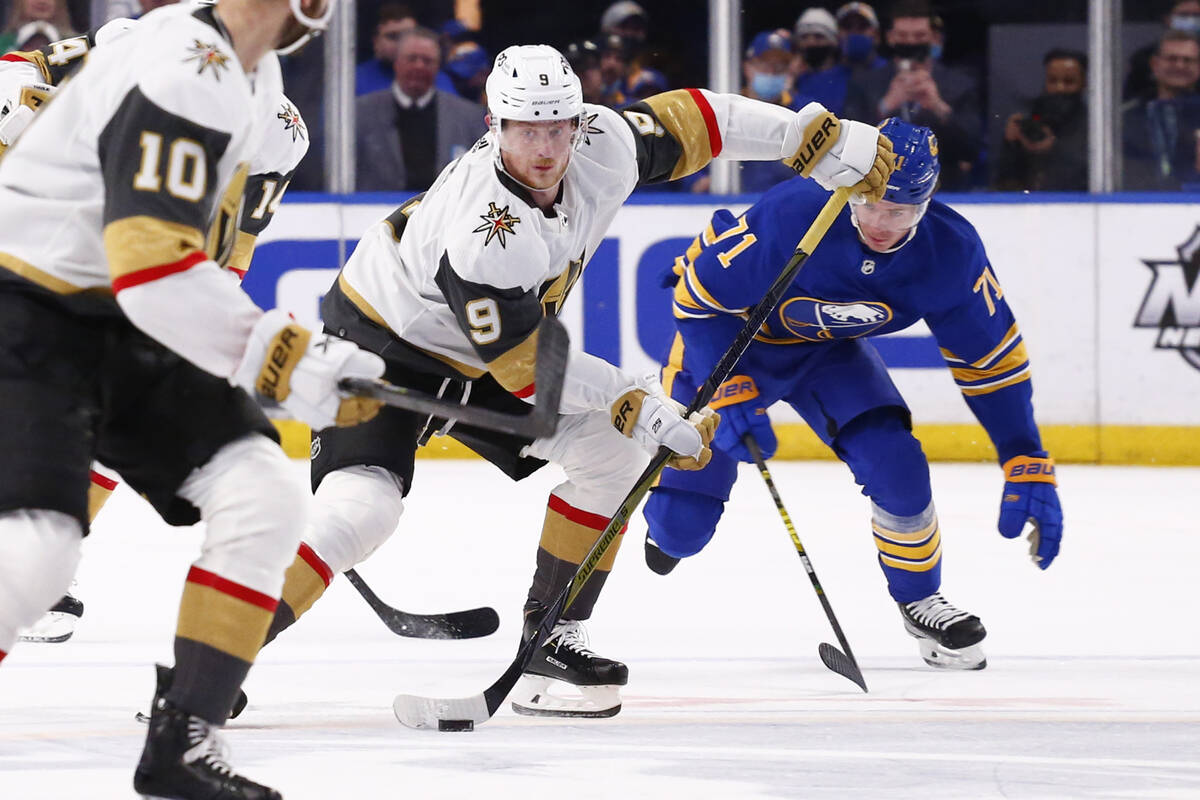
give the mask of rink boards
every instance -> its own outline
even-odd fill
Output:
[[[1056,197],[1036,202],[1001,202],[994,196],[958,196],[949,203],[977,227],[1024,336],[1032,360],[1036,410],[1048,448],[1061,460],[1109,463],[1200,464],[1200,318],[1200,217],[1192,203],[1129,195],[1080,203],[1080,197]],[[669,291],[657,286],[657,278],[703,227],[716,207],[742,211],[753,198],[702,199],[668,196],[670,202],[637,197],[620,210],[608,235],[589,263],[562,316],[576,343],[634,373],[654,370],[671,334]],[[244,286],[263,308],[282,307],[310,325],[319,321],[318,302],[364,231],[395,208],[403,196],[290,196],[261,240]],[[963,402],[927,329],[921,323],[900,334],[874,339],[911,408],[925,449],[934,459],[973,460],[993,458],[989,442]],[[826,452],[789,407],[771,410],[780,428],[781,457],[826,457]],[[294,428],[287,433],[294,452],[306,450],[305,432]],[[464,452],[444,445],[439,452],[454,456]],[[797,239],[803,233],[804,221],[797,221]]]

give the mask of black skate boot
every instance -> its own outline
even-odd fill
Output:
[[[174,669],[160,664],[156,664],[156,690],[152,705],[152,709],[159,699],[165,696],[173,683]],[[230,714],[230,719],[238,717],[247,705],[248,698],[244,691],[239,690]],[[138,722],[149,723],[151,716],[139,711],[135,714]]]
[[[57,643],[66,641],[72,636],[76,626],[84,611],[84,604],[68,592],[55,605],[32,626],[19,634],[19,640],[27,642]]]
[[[623,663],[598,656],[587,648],[586,632],[579,621],[561,620],[554,626],[550,637],[535,655],[514,692],[512,706],[515,712],[526,715],[600,718],[615,716],[621,709],[619,688],[628,682],[628,669]],[[534,615],[527,621],[525,642],[532,635],[538,616]],[[574,687],[574,695],[555,694],[552,690],[564,686]]]
[[[150,720],[145,746],[133,780],[135,790],[144,798],[155,800],[282,800],[277,791],[237,775],[225,761],[227,755],[217,727],[172,705],[163,698],[156,696]]]
[[[986,636],[986,631],[979,618],[953,606],[937,592],[920,600],[905,604],[898,604],[903,618],[906,631],[918,640],[922,657],[927,664],[940,668],[968,670],[980,670],[987,666],[986,658],[979,644]]]
[[[669,555],[662,551],[647,533],[645,540],[645,560],[648,567],[658,575],[667,575],[672,571],[681,559]]]

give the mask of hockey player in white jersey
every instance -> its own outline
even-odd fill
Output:
[[[271,51],[324,26],[330,10],[321,0],[221,0],[215,8],[167,7],[146,14],[121,47],[98,48],[0,159],[0,420],[19,421],[0,430],[0,662],[15,643],[17,629],[33,622],[68,587],[86,530],[88,469],[94,459],[113,467],[171,523],[206,520],[205,540],[184,584],[175,641],[175,676],[169,690],[157,696],[133,787],[145,797],[264,800],[280,794],[232,772],[217,733],[265,636],[306,517],[308,494],[289,477],[291,468],[255,398],[272,402],[316,428],[367,420],[379,406],[338,392],[341,377],[378,377],[385,367],[379,358],[339,339],[310,333],[282,313],[259,311],[228,270],[249,163],[265,135],[262,120],[280,90],[279,65]]]
[[[537,325],[544,315],[557,314],[623,202],[638,185],[682,178],[716,158],[771,160],[800,155],[806,171],[828,186],[856,186],[872,196],[881,195],[891,150],[871,126],[839,120],[815,103],[797,112],[746,98],[691,89],[657,95],[622,112],[583,103],[579,79],[551,46],[513,46],[498,54],[487,84],[490,131],[466,155],[447,166],[427,193],[408,202],[366,233],[322,303],[325,328],[384,356],[389,380],[510,413],[533,401]],[[326,430],[314,439],[312,471],[316,507],[299,556],[290,569],[270,636],[289,625],[319,598],[335,574],[349,569],[372,553],[396,528],[414,477],[414,451],[431,434],[446,434],[465,444],[518,481],[550,461],[560,465],[567,478],[550,493],[525,612],[530,635],[660,444],[675,452],[674,465],[695,469],[706,463],[716,419],[706,415],[684,420],[653,377],[638,379],[592,355],[573,350],[568,363],[557,433],[536,442],[386,408],[373,420],[353,429]],[[627,667],[588,650],[581,621],[588,618],[617,552],[613,545],[534,661],[513,698],[520,713],[610,717],[620,709],[619,687],[627,682]],[[491,535],[487,511],[466,506],[456,509],[457,524],[470,524],[479,535]]]
[[[249,164],[239,225],[225,268],[243,278],[249,266],[257,238],[270,222],[296,169],[308,150],[309,142],[306,126],[298,109],[283,92],[280,85],[275,101],[264,103],[263,134]],[[39,50],[10,52],[0,57],[0,154],[17,139],[53,92],[83,64],[89,52],[96,47],[109,46],[137,24],[136,19],[115,19],[95,30],[49,44]],[[70,638],[84,610],[84,604],[69,591],[38,622],[21,632],[20,641],[63,642]],[[93,522],[119,482],[119,476],[97,463],[91,470],[88,497],[88,522]],[[234,717],[241,707],[236,703]],[[213,5],[208,1],[194,5]]]

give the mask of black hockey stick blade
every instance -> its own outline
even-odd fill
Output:
[[[438,730],[438,720],[450,721],[471,720],[476,726],[490,719],[507,697],[532,659],[533,653],[545,643],[557,621],[586,584],[596,567],[655,481],[672,453],[664,445],[652,459],[581,563],[571,580],[547,610],[531,638],[526,641],[504,673],[482,692],[463,698],[431,698],[405,694],[397,695],[393,702],[394,714],[407,727]],[[682,416],[686,417],[709,403],[719,385],[727,379],[763,323],[846,204],[851,194],[850,188],[839,188],[832,195],[805,234],[776,280],[746,317],[746,321]]]
[[[569,349],[569,337],[562,323],[556,317],[545,317],[539,325],[535,373],[535,402],[530,412],[525,414],[512,414],[466,405],[436,397],[417,390],[391,384],[379,379],[346,378],[339,382],[339,389],[350,394],[376,399],[390,406],[455,420],[464,424],[533,439],[550,437],[556,431],[559,414],[559,406]]]
[[[864,677],[855,662],[840,650],[830,644],[823,642],[818,647],[819,656],[823,663],[832,671],[848,679],[856,684],[866,693],[868,689]]]
[[[380,599],[355,570],[351,569],[343,573],[384,624],[396,635],[413,638],[443,640],[479,638],[491,635],[499,628],[499,616],[492,607],[482,607],[438,614],[420,614],[407,612],[391,607]]]

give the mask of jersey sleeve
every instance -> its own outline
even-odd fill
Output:
[[[266,120],[266,131],[261,145],[250,161],[249,175],[246,181],[243,205],[237,233],[227,267],[241,278],[249,269],[257,239],[270,223],[299,164],[310,146],[307,128],[298,108],[285,96],[280,93],[278,101],[269,111],[270,116]]]
[[[1040,436],[1033,414],[1031,366],[1023,338],[993,269],[988,262],[981,243],[976,238],[957,256],[966,266],[952,289],[952,301],[945,309],[925,316],[953,377],[969,407],[988,433],[997,450],[1002,463],[1012,457],[1041,449]]]

